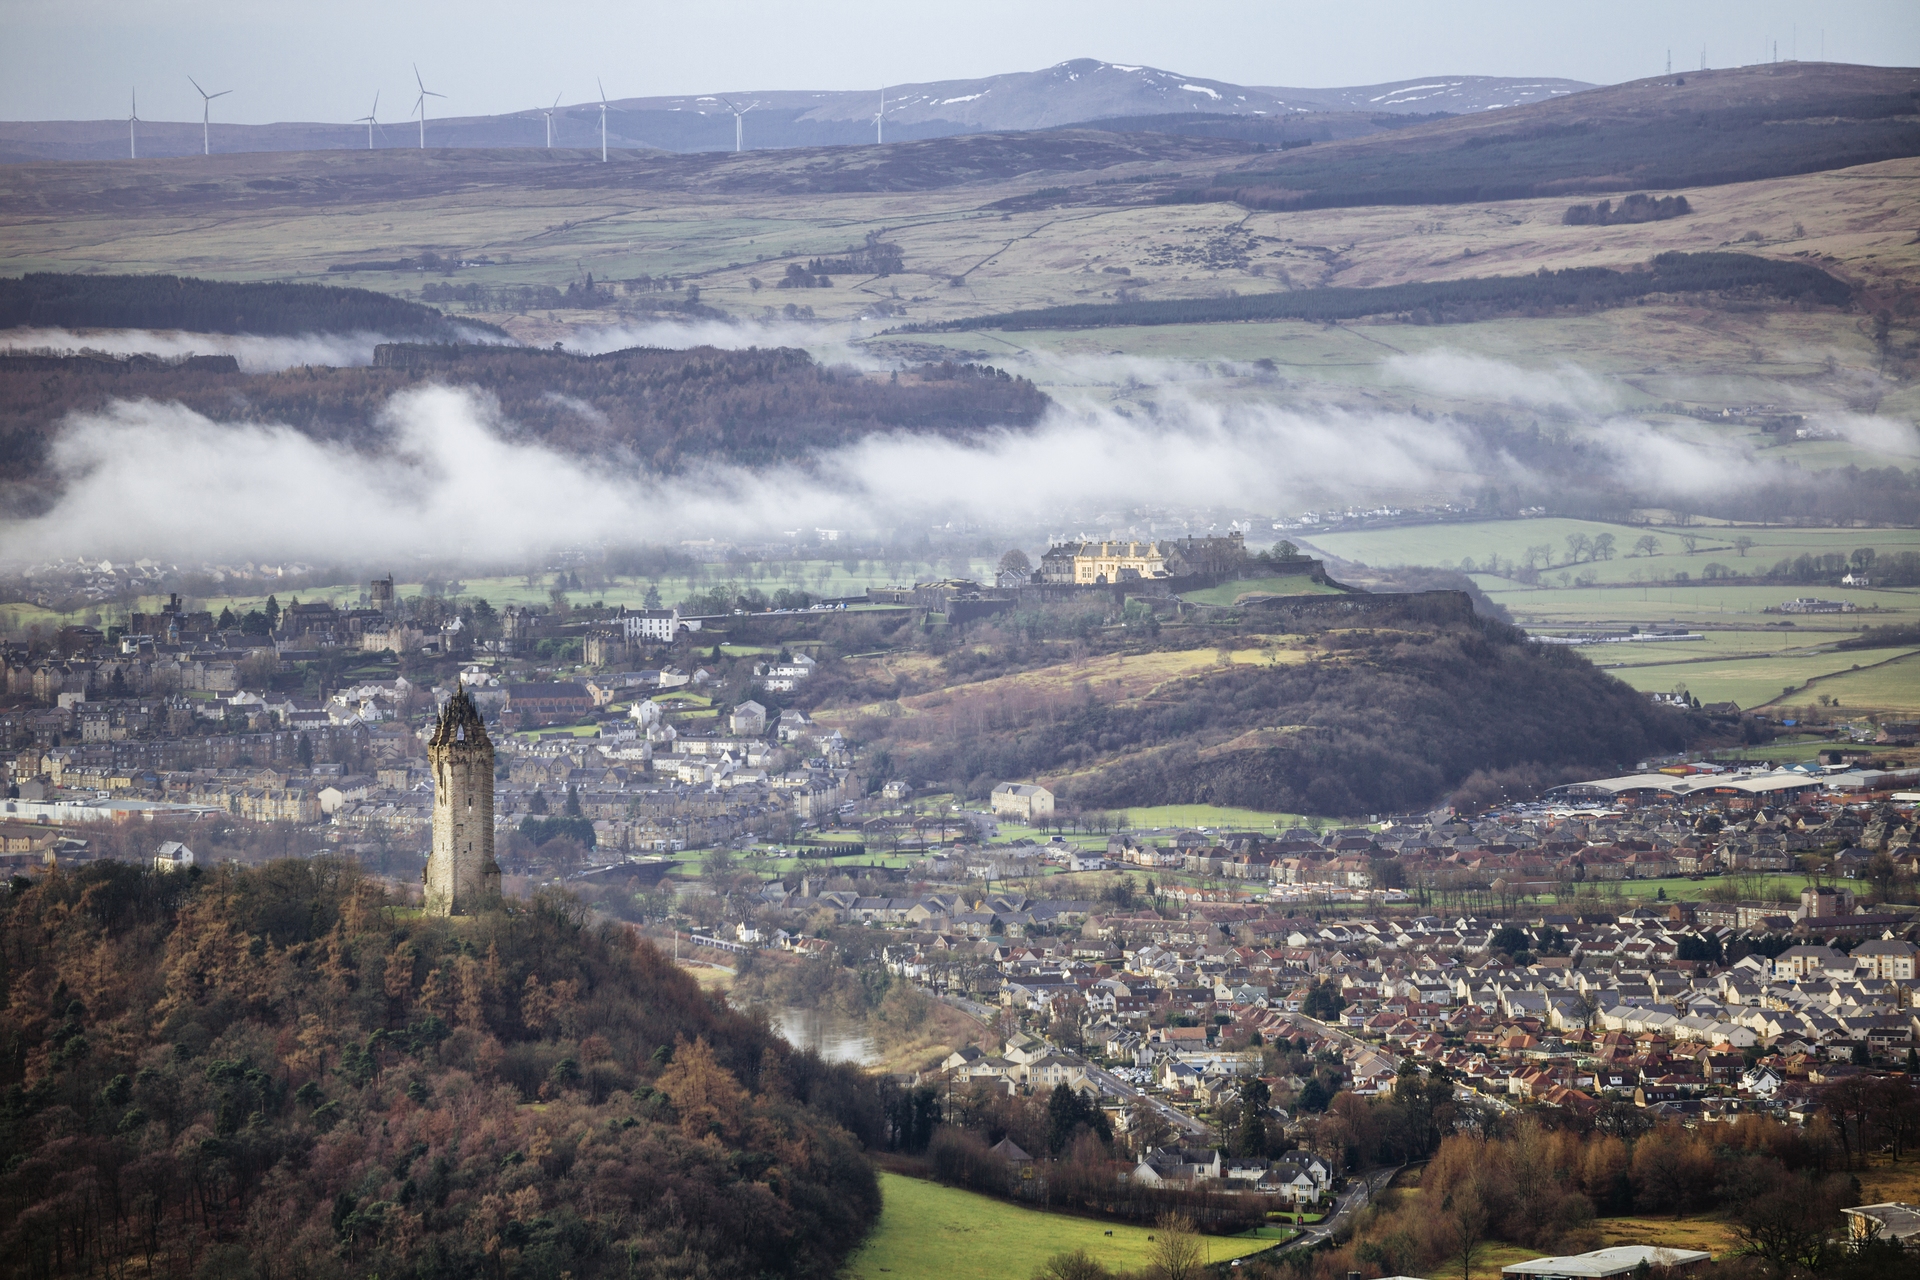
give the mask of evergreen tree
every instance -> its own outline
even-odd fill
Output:
[[[1084,1128],[1094,1133],[1104,1143],[1111,1143],[1111,1126],[1098,1106],[1069,1085],[1056,1085],[1048,1099],[1046,1140],[1049,1152],[1057,1157],[1069,1148],[1080,1129]]]
[[[222,611],[216,624],[218,630],[225,631],[237,628],[239,624],[230,607],[225,607]]]
[[[566,798],[564,810],[564,816],[577,819],[583,816],[577,788],[569,785],[566,790]]]
[[[279,621],[282,611],[274,595],[270,594],[264,606],[264,613],[267,619],[270,629],[277,630]]]
[[[1242,1090],[1240,1119],[1231,1143],[1234,1156],[1256,1158],[1264,1157],[1267,1152],[1267,1138],[1265,1114],[1270,1098],[1268,1086],[1258,1078],[1250,1078]]]
[[[662,608],[662,602],[657,583],[650,583],[643,599],[643,607],[648,610],[658,610]]]

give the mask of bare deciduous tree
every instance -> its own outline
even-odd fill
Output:
[[[1153,1239],[1152,1262],[1158,1273],[1166,1280],[1197,1280],[1204,1270],[1203,1250],[1191,1220],[1183,1215],[1171,1214],[1159,1218]]]

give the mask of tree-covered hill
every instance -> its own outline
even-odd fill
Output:
[[[0,1250],[13,1274],[169,1274],[230,1277],[830,1276],[879,1210],[875,1179],[849,1124],[871,1141],[883,1126],[876,1084],[849,1068],[829,1068],[723,1006],[622,925],[590,926],[571,903],[556,898],[459,921],[422,918],[346,864],[327,859],[179,874],[110,862],[14,883],[0,903],[0,988],[7,992],[0,1070]]]
[[[96,275],[37,273],[0,280],[0,328],[31,327],[164,329],[208,333],[286,336],[367,332],[401,338],[446,341],[480,332],[502,335],[494,326],[479,322],[451,320],[434,308],[364,289],[292,283],[236,283],[170,275]]]
[[[1569,649],[1531,644],[1518,629],[1468,612],[1464,595],[1435,593],[1427,597],[1358,597],[1367,611],[1350,615],[1284,599],[1165,625],[1144,615],[1114,618],[1066,604],[979,621],[959,635],[893,641],[945,647],[939,661],[849,665],[850,676],[830,669],[810,692],[820,714],[866,741],[875,785],[891,776],[978,797],[1010,778],[1045,781],[1066,805],[1085,810],[1196,802],[1337,817],[1425,809],[1451,798],[1471,805],[1621,768],[1704,739],[1716,730],[1705,718],[1659,707]],[[845,641],[872,649],[885,639],[860,634]]]
[[[994,427],[1031,427],[1052,402],[1030,382],[981,365],[931,364],[890,377],[822,366],[801,349],[632,349],[591,357],[516,346],[398,346],[380,348],[381,365],[349,368],[302,367],[266,374],[187,369],[140,361],[0,357],[0,480],[31,481],[44,477],[49,445],[68,414],[144,397],[180,403],[217,421],[284,423],[313,437],[377,450],[385,440],[382,412],[395,393],[431,382],[474,387],[493,395],[513,427],[560,450],[602,459],[621,456],[668,471],[701,457],[751,466],[847,444],[875,431],[900,431],[965,436]]]

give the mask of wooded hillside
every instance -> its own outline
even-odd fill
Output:
[[[848,726],[868,743],[876,783],[890,776],[979,797],[1005,779],[1043,779],[1068,806],[1093,809],[1195,802],[1341,817],[1429,808],[1453,796],[1471,804],[1617,768],[1696,742],[1711,731],[1706,719],[1661,708],[1569,650],[1529,644],[1519,630],[1482,617],[1440,615],[1416,599],[1357,617],[1316,619],[1253,606],[1200,623],[1162,626],[1143,615],[1118,622],[1067,604],[988,620],[928,643],[947,648],[936,666],[892,662],[843,685],[832,672],[818,686],[824,716],[836,706],[863,709]]]
[[[170,275],[94,275],[37,273],[15,278],[0,278],[0,328],[26,327],[174,329],[207,333],[273,335],[368,332],[398,337],[450,341],[466,330],[504,335],[495,326],[469,321],[454,322],[433,308],[369,290],[293,283],[233,283]]]
[[[590,926],[571,902],[552,898],[461,921],[429,919],[398,905],[351,864],[323,859],[164,874],[121,862],[15,882],[0,904],[0,979],[7,994],[0,1108],[0,1253],[12,1274],[146,1273],[209,1276],[830,1276],[879,1210],[876,1182],[857,1139],[832,1117],[878,1132],[876,1085],[850,1068],[829,1068],[714,1000],[624,925]]]
[[[101,408],[114,399],[148,398],[177,402],[219,421],[280,422],[320,439],[370,447],[380,444],[379,413],[395,393],[430,382],[476,387],[497,397],[505,419],[556,448],[602,457],[623,455],[666,471],[703,456],[751,465],[842,445],[880,430],[965,435],[994,426],[1032,426],[1051,402],[1030,382],[987,367],[947,363],[925,366],[892,377],[824,367],[798,349],[633,349],[592,357],[528,348],[480,346],[399,346],[381,349],[382,367],[297,368],[271,374],[217,373],[106,359],[0,359],[0,479],[29,480],[44,470],[48,442],[67,413]]]

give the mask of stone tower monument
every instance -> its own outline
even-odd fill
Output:
[[[429,743],[428,754],[434,782],[432,846],[425,874],[425,908],[428,914],[446,916],[470,914],[500,896],[500,870],[494,856],[494,750],[478,710],[462,685],[450,700]]]

